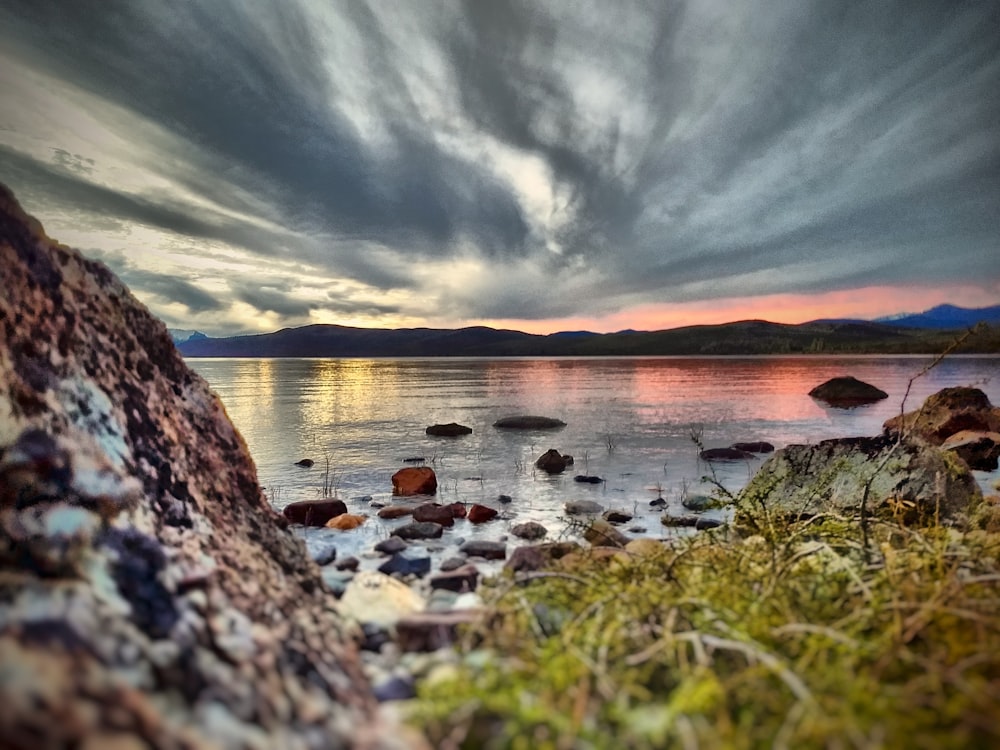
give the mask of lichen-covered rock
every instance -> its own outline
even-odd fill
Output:
[[[752,525],[765,514],[799,517],[830,511],[854,516],[860,513],[863,498],[868,513],[878,517],[913,523],[951,522],[982,500],[981,492],[966,464],[951,454],[923,441],[898,441],[889,436],[878,436],[828,440],[812,445],[791,445],[775,453],[761,468],[736,499],[737,521]]]
[[[384,723],[362,670],[349,628],[332,608],[318,569],[264,498],[247,448],[204,381],[185,366],[166,330],[104,266],[52,241],[0,185],[0,671],[0,734],[6,747],[389,747],[403,744],[399,730]]]

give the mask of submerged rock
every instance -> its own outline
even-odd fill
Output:
[[[479,524],[487,522],[497,517],[498,513],[496,509],[476,503],[469,508],[467,516],[470,523]]]
[[[0,636],[0,738],[10,747],[142,747],[329,747],[406,745],[390,717],[380,715],[347,623],[330,607],[330,596],[318,568],[263,495],[247,447],[206,382],[186,366],[165,329],[106,267],[50,240],[0,186],[0,599],[3,603]]]
[[[750,442],[739,442],[733,443],[730,447],[734,449],[751,453],[769,453],[773,452],[775,448],[772,443],[764,441],[752,441]]]
[[[456,437],[470,434],[473,432],[472,428],[452,422],[447,424],[438,424],[427,427],[425,431],[427,435],[447,437]]]
[[[699,454],[700,459],[706,461],[723,461],[746,460],[755,458],[754,454],[744,450],[730,447],[703,449]]]
[[[564,509],[567,515],[601,515],[605,510],[604,506],[599,503],[592,501],[582,500],[584,501],[571,501],[564,504]]]
[[[834,377],[808,392],[811,397],[836,407],[850,407],[868,404],[887,398],[889,394],[874,386],[850,376]]]
[[[567,424],[561,420],[543,416],[520,415],[501,418],[494,423],[493,427],[504,429],[520,429],[524,430],[541,429],[555,429],[563,427]]]

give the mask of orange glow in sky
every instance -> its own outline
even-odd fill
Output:
[[[753,319],[795,324],[823,318],[846,318],[869,319],[901,313],[919,313],[937,305],[949,303],[971,308],[996,305],[1000,299],[1000,285],[993,289],[957,286],[947,287],[870,287],[810,295],[800,294],[782,294],[748,298],[733,298],[680,303],[649,304],[601,317],[576,317],[536,321],[514,320],[482,320],[483,325],[543,334],[560,331],[585,330],[604,333],[627,329],[644,330],[661,330],[694,325],[706,325]]]

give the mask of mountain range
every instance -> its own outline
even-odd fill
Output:
[[[756,319],[723,324],[691,326],[659,331],[623,331],[606,334],[578,331],[541,335],[480,326],[455,329],[410,328],[406,329],[376,329],[331,325],[310,325],[268,333],[215,338],[193,331],[172,331],[182,354],[189,357],[406,357],[475,356],[742,355],[816,353],[936,353],[947,349],[965,329],[980,322],[987,324],[958,349],[965,352],[1000,353],[1000,306],[972,309],[943,305],[917,315],[908,315],[888,321],[821,320],[800,324],[780,324]]]

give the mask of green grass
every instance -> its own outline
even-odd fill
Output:
[[[966,532],[936,526],[917,530],[881,520],[870,525],[866,551],[856,522],[838,516],[788,524],[781,535],[741,537],[727,530],[697,534],[650,555],[572,556],[550,572],[523,580],[503,575],[481,591],[490,603],[490,617],[463,635],[461,667],[435,675],[422,684],[410,718],[425,731],[434,747],[507,748],[868,748],[1000,747],[1000,536],[993,506]]]

